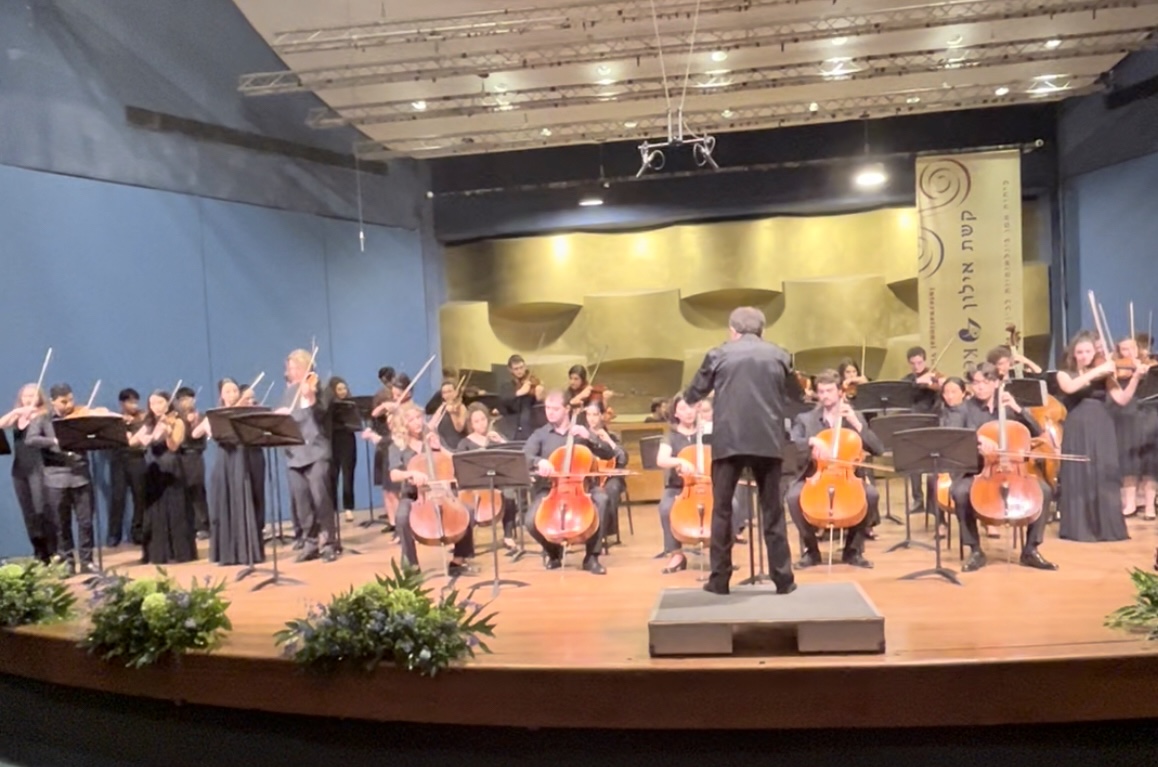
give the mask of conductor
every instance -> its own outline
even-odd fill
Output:
[[[713,502],[710,559],[712,570],[703,590],[720,595],[728,594],[732,569],[733,523],[733,495],[742,470],[749,467],[754,478],[764,522],[764,532],[772,580],[781,595],[796,590],[780,490],[782,455],[786,440],[784,411],[788,396],[785,388],[791,365],[789,353],[762,338],[765,322],[764,314],[754,307],[739,307],[729,317],[729,341],[708,352],[683,397],[691,405],[715,392],[712,443],[712,467]]]

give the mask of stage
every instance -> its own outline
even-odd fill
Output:
[[[283,713],[375,720],[526,727],[673,728],[731,728],[890,727],[1065,722],[1158,717],[1158,644],[1102,627],[1104,615],[1133,599],[1128,568],[1152,566],[1158,523],[1130,520],[1131,541],[1103,544],[1060,542],[1052,525],[1041,552],[1061,567],[1052,573],[1006,563],[1010,536],[984,541],[991,564],[977,573],[961,574],[956,548],[944,554],[945,564],[959,573],[962,587],[935,578],[902,582],[899,576],[933,565],[933,552],[918,548],[886,553],[888,547],[903,538],[903,527],[885,520],[866,552],[876,569],[864,571],[837,564],[797,572],[799,584],[856,581],[885,618],[886,649],[883,654],[800,656],[790,641],[769,656],[739,644],[733,657],[649,658],[647,620],[662,588],[697,588],[699,557],[691,556],[689,570],[665,576],[655,505],[634,508],[634,537],[622,512],[623,545],[612,546],[602,578],[578,570],[581,554],[570,555],[565,569],[547,572],[534,552],[515,564],[502,555],[503,575],[530,582],[529,588],[505,589],[491,607],[498,612],[493,652],[433,680],[391,670],[326,677],[309,676],[278,656],[271,634],[335,591],[369,580],[399,553],[387,534],[343,522],[343,540],[362,555],[347,554],[334,563],[293,563],[290,548],[282,549],[284,572],[306,583],[249,591],[256,578],[232,584],[237,568],[218,567],[204,561],[167,568],[179,581],[206,575],[228,578],[234,630],[220,652],[145,671],[130,671],[92,659],[74,647],[77,626],[25,629],[0,638],[0,672],[62,685],[164,700]],[[106,550],[106,563],[129,575],[145,575],[137,549]],[[489,529],[480,529],[479,576],[458,579],[459,592],[490,576]],[[737,581],[748,574],[747,546],[736,547]],[[419,547],[426,569],[441,564],[436,550]],[[921,516],[913,516],[914,539],[930,540]],[[491,599],[489,584],[474,595],[477,602]]]

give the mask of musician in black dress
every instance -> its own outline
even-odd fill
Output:
[[[302,348],[288,354],[285,365],[285,378],[288,383],[284,406],[277,412],[288,413],[299,427],[304,444],[285,448],[289,489],[301,525],[303,545],[295,561],[302,562],[321,558],[327,563],[337,559],[334,544],[335,514],[330,485],[330,394],[320,387],[317,375],[310,370],[312,355]]]
[[[544,410],[548,423],[532,432],[523,449],[534,480],[531,503],[526,515],[524,523],[531,536],[543,547],[545,569],[556,569],[562,566],[563,547],[547,540],[535,525],[535,514],[551,488],[550,477],[555,473],[549,458],[554,451],[565,447],[570,434],[574,437],[574,444],[586,446],[595,457],[606,460],[615,457],[615,446],[604,442],[595,436],[585,427],[572,423],[563,393],[555,390],[544,397]],[[589,479],[586,487],[595,507],[598,518],[598,529],[586,542],[586,554],[581,568],[593,574],[604,575],[606,570],[599,560],[604,533],[609,527],[607,494]],[[577,473],[587,467],[572,467]]]
[[[687,569],[687,560],[682,550],[682,543],[673,536],[671,524],[671,515],[674,504],[684,489],[683,476],[697,474],[695,464],[678,457],[685,448],[696,445],[699,431],[697,408],[687,403],[681,394],[674,399],[674,421],[662,438],[657,453],[656,466],[666,470],[664,488],[658,508],[665,550],[659,556],[671,556],[661,573],[670,574]],[[705,466],[705,471],[710,471],[710,467]]]
[[[146,505],[145,490],[146,458],[144,449],[139,446],[131,445],[113,450],[109,453],[110,476],[110,488],[108,546],[113,547],[120,545],[124,531],[124,519],[129,496],[132,500],[132,515],[130,523],[130,539],[137,545],[141,545],[144,513]],[[140,429],[145,416],[140,407],[140,395],[135,389],[127,388],[117,394],[123,417],[129,436]]]
[[[941,426],[977,430],[987,423],[999,420],[997,393],[1001,379],[997,367],[986,361],[971,372],[972,396],[958,410],[942,413]],[[987,557],[980,547],[978,521],[973,508],[970,494],[977,470],[953,478],[950,493],[960,525],[962,542],[971,552],[962,569],[965,573],[985,567]],[[1043,542],[1048,517],[1044,512],[1051,502],[1052,494],[1048,483],[1039,478],[1043,498],[1042,511],[1028,527],[1020,562],[1023,566],[1046,570],[1056,570],[1057,566],[1044,558],[1037,549]],[[1043,431],[1028,410],[1022,408],[1008,392],[1003,392],[1007,418],[1024,424],[1032,436],[1039,436]],[[978,433],[978,447],[983,456],[998,450],[998,444]]]
[[[143,526],[143,564],[159,565],[197,560],[194,511],[188,501],[188,492],[185,484],[182,448],[188,436],[187,418],[177,411],[168,392],[156,391],[149,395],[147,413],[141,427],[130,440],[146,450],[146,508]]]
[[[93,523],[93,488],[89,462],[86,454],[61,450],[53,425],[53,418],[66,418],[77,410],[69,384],[57,384],[50,388],[51,411],[34,417],[25,435],[25,445],[41,450],[47,502],[52,523],[56,530],[57,549],[54,553],[62,558],[71,573],[77,572],[78,563],[75,557],[79,554],[79,571],[86,573],[94,572],[93,561],[94,532]],[[76,548],[72,526],[75,514],[79,536],[79,553]]]
[[[865,452],[871,455],[882,455],[885,451],[884,444],[866,424],[866,419],[842,398],[839,375],[836,371],[828,370],[816,375],[814,386],[818,403],[816,408],[797,415],[792,424],[791,439],[797,450],[809,450],[812,459],[805,463],[800,474],[788,488],[785,499],[786,506],[800,534],[803,552],[795,567],[802,569],[820,564],[822,560],[816,530],[805,519],[801,499],[805,481],[817,472],[817,461],[832,458],[827,444],[818,438],[822,431],[840,426],[854,431],[860,436]],[[864,518],[846,532],[841,562],[856,567],[871,568],[872,564],[863,556],[866,534],[877,513],[879,494],[876,488],[865,482],[867,509]],[[863,480],[864,468],[857,468],[856,475]]]
[[[347,521],[352,523],[355,504],[354,477],[357,461],[357,441],[356,432],[349,429],[341,419],[335,417],[332,426],[331,438],[332,442],[331,477],[332,492],[336,508],[343,510]],[[330,379],[327,385],[336,413],[338,404],[350,399],[351,393],[345,380],[335,376]]]
[[[773,582],[781,595],[796,590],[780,492],[781,458],[785,442],[784,415],[789,398],[786,386],[791,364],[789,353],[762,338],[765,321],[763,312],[750,306],[734,309],[729,320],[730,341],[708,352],[684,395],[688,403],[698,403],[714,391],[712,484],[714,497],[712,522],[711,575],[703,588],[710,593],[727,594],[732,573],[732,546],[734,541],[733,498],[741,472],[747,467],[754,476],[765,527],[764,532]]]
[[[249,475],[249,485],[252,491],[254,515],[258,530],[264,535],[264,530],[266,518],[266,494],[267,466],[264,451],[261,447],[247,447],[243,448]],[[243,407],[252,407],[258,405],[255,394],[250,384],[245,384],[240,387],[240,395],[237,405]]]
[[[28,444],[26,438],[34,420],[46,413],[46,404],[43,394],[35,384],[27,384],[20,389],[13,409],[0,418],[0,429],[12,428],[13,437],[12,443],[13,459],[11,473],[13,486],[22,515],[29,541],[35,557],[46,564],[57,550],[56,529],[48,503],[44,479],[44,468],[41,450]]]
[[[474,450],[499,448],[507,443],[507,439],[493,429],[490,414],[484,405],[476,402],[467,408],[467,418],[468,434],[458,443],[457,452]],[[517,523],[518,507],[516,491],[512,488],[504,488],[501,492],[502,511],[501,516],[505,549],[515,550],[517,545],[514,537]],[[478,491],[483,494],[488,491]]]
[[[196,409],[196,392],[188,387],[180,387],[173,402],[176,412],[184,419],[186,438],[180,449],[180,457],[187,498],[194,520],[197,540],[208,540],[210,527],[206,478],[205,451],[208,443],[205,436],[193,437],[192,433],[203,417]]]
[[[1134,397],[1123,406],[1111,400],[1107,404],[1116,431],[1119,463],[1122,476],[1122,514],[1129,517],[1142,510],[1144,518],[1153,520],[1155,516],[1154,504],[1158,480],[1158,446],[1155,435],[1158,430],[1155,421],[1158,417],[1153,408]],[[1128,365],[1150,367],[1140,360],[1138,345],[1135,339],[1127,337],[1117,342],[1117,358],[1123,361],[1116,373],[1120,389],[1128,388],[1133,374]]]

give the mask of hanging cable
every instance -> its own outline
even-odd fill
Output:
[[[670,116],[671,110],[671,102],[668,81],[663,53],[663,46],[659,28],[658,17],[655,0],[650,0],[653,22],[653,27],[655,32],[657,47],[657,51],[660,65],[666,105],[666,108]],[[697,0],[697,17],[698,15],[698,8],[699,0]]]

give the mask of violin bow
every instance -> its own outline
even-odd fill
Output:
[[[315,344],[313,349],[307,369],[301,380],[297,386],[297,390],[289,408],[291,412],[296,409],[299,401],[306,381],[313,370],[319,349]]]
[[[45,356],[36,385],[36,390],[38,398],[42,397],[41,391],[46,373],[52,354],[52,348],[49,347]]]
[[[264,370],[258,374],[258,375],[245,391],[256,391],[256,387],[263,379],[265,374]]]
[[[263,397],[259,403],[259,406],[264,406],[276,383],[276,381],[271,381]]]
[[[956,336],[951,336],[950,339],[938,354],[930,366],[930,371],[936,370],[937,367],[945,353],[946,353],[956,339]]]
[[[184,380],[178,379],[167,402],[166,407],[166,414],[172,406],[175,399],[177,393],[181,386]]]
[[[430,367],[436,358],[437,355],[432,355],[426,362],[419,371],[412,379],[410,383],[404,390],[397,401],[404,401],[406,397],[412,390],[418,381],[426,372]]]
[[[862,336],[862,348],[860,370],[859,372],[862,377],[865,376],[865,371],[867,348],[867,336]]]
[[[1088,297],[1097,335],[1103,346],[1103,352],[1108,358],[1111,352],[1107,344],[1106,335],[1103,328],[1100,316],[1098,304],[1093,290],[1088,290]]]
[[[1134,302],[1130,301],[1128,305],[1129,319],[1129,334],[1130,338],[1135,338],[1136,334],[1134,308]]]
[[[99,378],[95,384],[86,405],[86,410],[91,410],[94,401],[101,384],[101,380]]]

